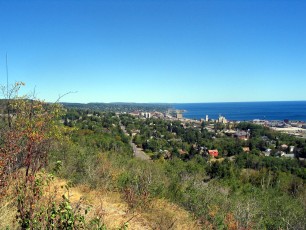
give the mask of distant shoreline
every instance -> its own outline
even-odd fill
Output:
[[[189,103],[191,104],[184,103],[178,104],[174,104],[174,109],[187,111],[183,113],[183,117],[191,119],[197,119],[197,120],[205,118],[207,114],[209,118],[214,119],[218,119],[219,115],[225,116],[227,120],[236,121],[252,121],[255,119],[271,121],[282,121],[286,120],[295,121],[306,121],[306,101],[287,101],[283,102],[253,102],[211,103]]]

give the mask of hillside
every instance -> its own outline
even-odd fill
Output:
[[[192,218],[189,213],[178,206],[171,203],[163,199],[157,199],[151,200],[149,204],[146,205],[146,209],[130,210],[127,203],[125,202],[120,193],[116,192],[107,191],[92,189],[85,185],[80,185],[69,189],[69,195],[72,205],[75,206],[82,200],[82,206],[91,208],[86,216],[86,220],[89,221],[97,217],[100,219],[106,229],[117,229],[126,226],[130,229],[140,230],[145,229],[191,229],[200,229],[196,222]],[[12,200],[7,200],[1,202],[0,217],[0,229],[4,229],[8,226],[11,226],[10,229],[18,229],[17,223],[13,224],[15,222],[16,210],[12,206]],[[60,199],[60,194],[64,194],[68,195],[67,190],[64,188],[67,183],[65,180],[56,178],[50,189],[57,187],[58,196],[57,199]]]
[[[276,133],[266,128],[246,123],[237,124],[237,128],[251,130],[250,140],[242,140],[221,134],[223,128],[219,123],[213,128],[206,128],[205,124],[199,126],[155,118],[139,118],[124,114],[119,115],[112,112],[102,112],[73,109],[62,110],[60,106],[51,104],[47,106],[39,101],[16,100],[15,110],[16,115],[10,128],[2,119],[1,140],[1,192],[3,204],[1,211],[6,225],[14,227],[13,220],[17,220],[20,227],[34,229],[54,227],[60,229],[78,228],[93,229],[103,229],[124,228],[127,221],[130,229],[305,229],[306,215],[305,162],[297,158],[291,159],[261,155],[260,148],[267,144],[271,146],[274,137],[280,143],[275,146],[275,153],[284,141],[296,146],[300,154],[304,152],[305,140]],[[132,141],[141,147],[153,160],[143,160],[134,157]],[[219,155],[215,158],[209,155],[201,145],[218,150]],[[55,184],[59,186],[68,183],[69,195],[62,190],[53,190]],[[266,135],[270,142],[260,140],[261,135]],[[247,143],[250,153],[242,152]],[[13,198],[14,203],[8,203]],[[124,132],[122,125],[127,128]]]

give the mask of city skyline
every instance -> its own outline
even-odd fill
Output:
[[[7,52],[10,83],[21,81],[26,83],[25,93],[35,89],[37,97],[51,102],[67,92],[76,92],[65,96],[61,101],[86,103],[97,102],[186,103],[270,101],[306,101],[306,31],[304,30],[306,19],[305,11],[306,1],[200,1],[196,0],[188,1],[67,1],[0,1],[0,85],[6,85],[6,64],[5,57]]]

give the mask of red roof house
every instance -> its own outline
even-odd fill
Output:
[[[214,156],[212,157],[217,157],[218,155],[218,150],[208,150],[209,155]]]

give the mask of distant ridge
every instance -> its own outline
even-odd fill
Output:
[[[67,108],[81,109],[92,110],[100,111],[121,112],[144,111],[155,111],[164,112],[171,108],[172,108],[171,104],[145,103],[116,102],[108,103],[94,103],[96,102],[88,103],[76,103],[62,102],[61,104]]]

